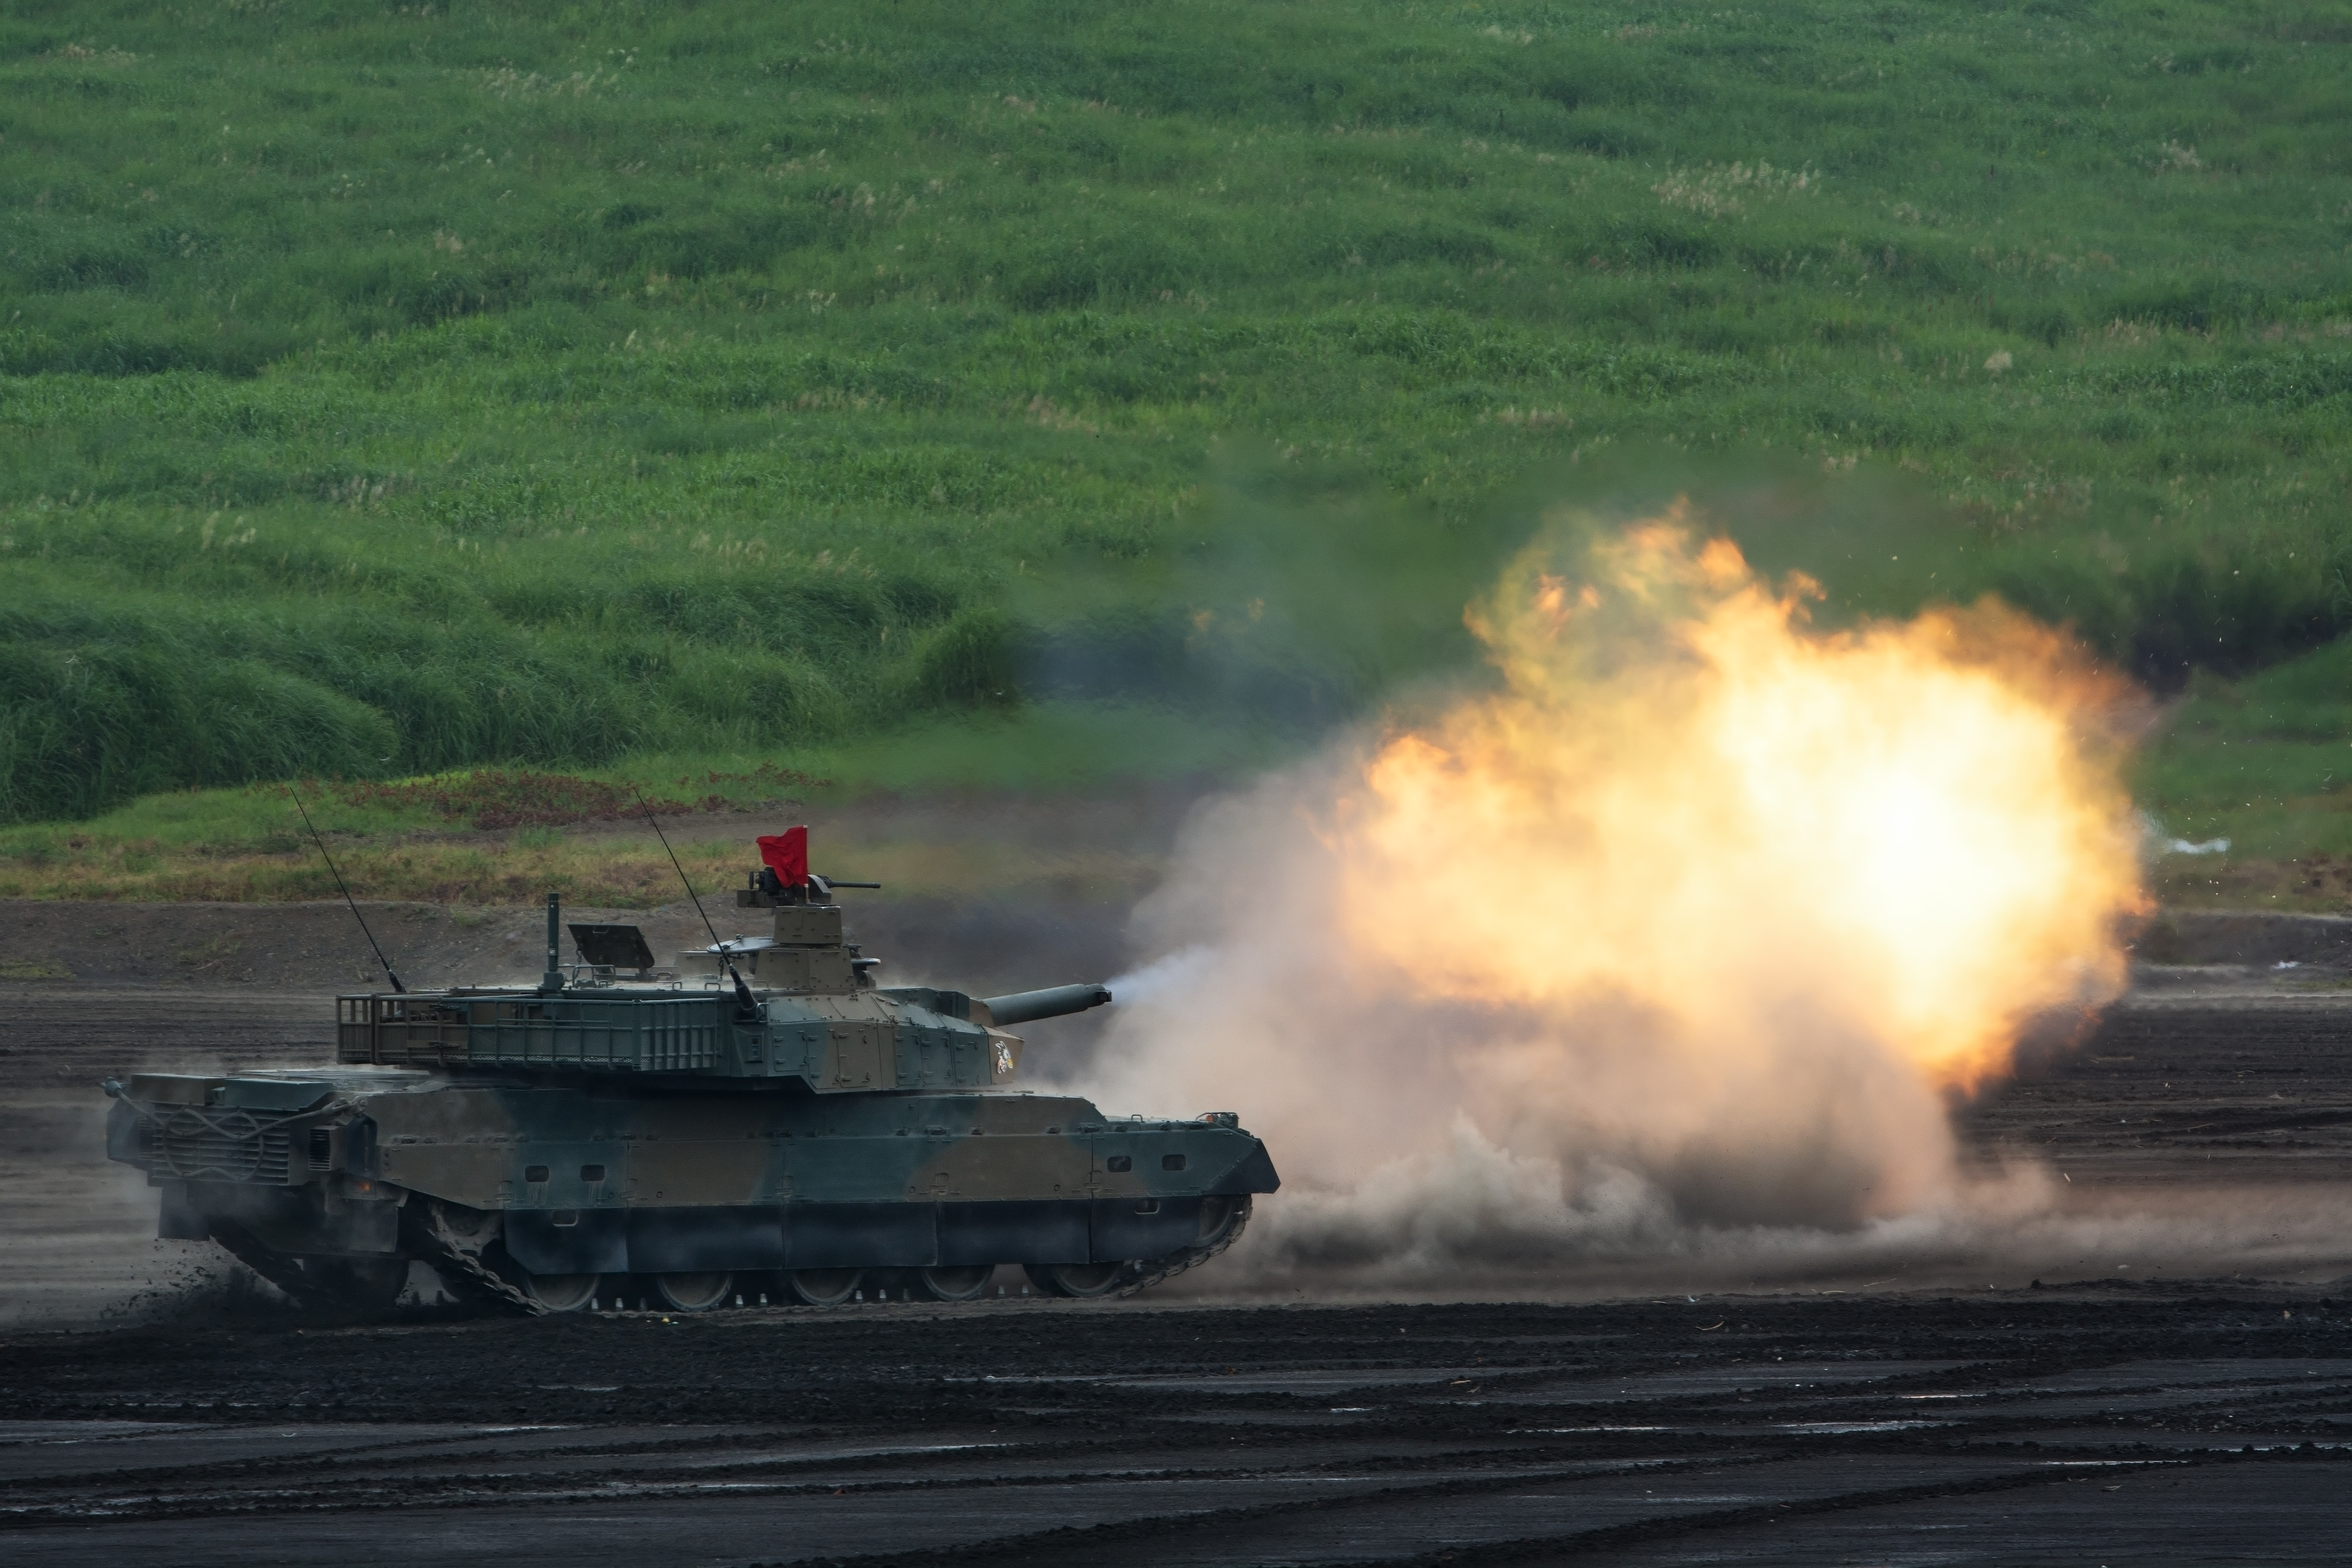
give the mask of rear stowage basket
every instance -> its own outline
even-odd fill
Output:
[[[721,1065],[730,998],[704,995],[595,999],[509,994],[501,995],[356,994],[339,998],[338,1059],[342,1062],[412,1067],[458,1066],[539,1066],[616,1070],[672,1071],[710,1070]]]

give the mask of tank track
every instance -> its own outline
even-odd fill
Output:
[[[1112,1299],[1124,1300],[1213,1258],[1229,1248],[1245,1228],[1253,1211],[1253,1200],[1246,1195],[1240,1200],[1231,1219],[1219,1236],[1209,1243],[1183,1249],[1142,1269],[1132,1281],[1108,1295]]]
[[[484,1256],[488,1238],[453,1221],[449,1207],[436,1200],[425,1200],[417,1210],[415,1229],[426,1247],[425,1260],[460,1290],[532,1316],[548,1315],[549,1308],[503,1277]],[[1106,1295],[1110,1299],[1125,1300],[1218,1256],[1230,1247],[1246,1227],[1254,1208],[1251,1199],[1244,1197],[1221,1234],[1209,1243],[1183,1249],[1140,1269],[1131,1280]],[[273,1271],[239,1255],[240,1258],[282,1289],[288,1289]]]
[[[504,1278],[483,1256],[488,1244],[498,1237],[494,1228],[466,1226],[453,1218],[451,1207],[435,1199],[425,1199],[412,1211],[415,1216],[415,1230],[425,1247],[425,1260],[459,1293],[497,1302],[530,1316],[546,1315],[550,1310],[545,1305]]]

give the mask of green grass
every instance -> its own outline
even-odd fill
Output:
[[[0,822],[79,820],[146,795],[307,774],[396,778],[488,763],[613,770],[646,755],[866,752],[878,778],[1040,776],[999,714],[1028,703],[1074,757],[1172,708],[1190,735],[1167,765],[1262,754],[1248,734],[1299,736],[1465,653],[1458,607],[1551,499],[1632,509],[1692,487],[1768,562],[1811,569],[1851,612],[1999,591],[2160,685],[2241,677],[2352,629],[2352,105],[2341,65],[2352,5],[1798,4],[1726,11],[1527,4],[809,5],[375,6],[236,0],[205,7],[20,4],[0,26]],[[2166,818],[2195,811],[2188,733],[2148,773]]]
[[[2159,863],[2158,888],[2168,903],[2254,905],[2352,912],[2352,643],[2339,642],[2238,681],[2200,676],[2138,763],[2136,793],[2154,809],[2165,837],[2204,845],[2226,839],[2227,852],[2168,858]]]
[[[672,825],[697,813],[731,826],[714,839],[688,828],[679,846],[704,890],[734,882],[756,831],[735,814],[751,810],[768,827],[793,821],[799,804],[835,806],[882,789],[941,794],[1012,791],[1052,796],[1113,792],[1150,782],[1231,775],[1291,754],[1296,739],[1130,704],[1048,703],[960,718],[784,753],[786,768],[771,753],[640,754],[614,766],[571,775],[477,770],[387,784],[316,779],[147,794],[85,821],[0,825],[0,897],[255,900],[341,896],[289,794],[295,790],[359,896],[476,902],[532,901],[550,888],[598,905],[671,902],[677,888],[664,852],[634,816],[636,791]],[[1068,877],[1067,857],[1028,865],[1015,852],[962,842],[913,846],[859,840],[833,853],[888,868],[894,891],[979,894],[992,886]],[[1089,865],[1079,870],[1097,881],[1108,873]]]

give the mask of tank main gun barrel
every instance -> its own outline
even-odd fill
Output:
[[[980,1005],[985,1008],[990,1020],[996,1026],[1006,1026],[1076,1013],[1108,1003],[1113,999],[1108,987],[1097,984],[1080,984],[981,999]]]

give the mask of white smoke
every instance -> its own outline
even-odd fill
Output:
[[[1284,1179],[1223,1268],[1185,1277],[1193,1289],[1287,1293],[1295,1282],[1328,1289],[1509,1289],[1712,1288],[1885,1275],[1906,1283],[2027,1271],[2125,1278],[2352,1258],[2344,1226],[2352,1199],[2287,1203],[2254,1235],[2241,1209],[2173,1193],[2153,1210],[2089,1194],[2030,1159],[1980,1170],[1960,1160],[1945,1097],[1907,1060],[1748,974],[1726,977],[1771,1000],[1735,1051],[1694,1049],[1659,1016],[1604,995],[1571,1016],[1431,997],[1346,946],[1335,914],[1341,886],[1325,813],[1360,760],[1345,750],[1200,809],[1179,844],[1170,880],[1137,911],[1136,934],[1154,959],[1111,984],[1118,1005],[1083,1089],[1106,1105],[1233,1110],[1265,1142]],[[1445,921],[1446,910],[1398,886],[1381,917],[1410,924]]]
[[[1219,956],[1205,947],[1183,948],[1113,978],[1106,984],[1116,1004],[1129,1006],[1157,1005],[1188,994],[1199,984],[1215,973]]]
[[[1185,834],[1171,880],[1138,910],[1138,931],[1158,958],[1111,985],[1120,1005],[1087,1087],[1107,1103],[1237,1110],[1269,1144],[1286,1175],[1282,1247],[1297,1260],[1361,1264],[1404,1259],[1427,1267],[1645,1249],[1679,1224],[1840,1223],[1938,1195],[1949,1183],[1952,1145],[1943,1102],[1912,1068],[1784,1000],[1785,1016],[1746,1053],[1690,1052],[1654,1015],[1605,995],[1569,1020],[1526,1008],[1432,998],[1347,947],[1335,914],[1342,883],[1317,815],[1353,761],[1343,753],[1205,808]],[[1410,924],[1445,921],[1446,911],[1399,886],[1386,917]]]
[[[2028,1159],[1995,1171],[1958,1146],[1948,1097],[2000,1078],[2023,1029],[2049,1032],[2114,999],[2126,979],[2119,924],[2142,910],[2147,826],[2134,819],[2118,772],[2131,696],[2061,637],[1990,603],[1832,634],[1811,627],[1812,583],[1764,584],[1727,539],[1705,540],[1680,509],[1619,531],[1562,518],[1465,614],[1500,678],[1381,738],[1359,737],[1196,814],[1136,929],[1149,961],[1126,982],[1086,1088],[1108,1104],[1236,1110],[1266,1142],[1286,1183],[1237,1255],[1258,1277],[1406,1280],[1667,1266],[1697,1273],[1954,1256],[2027,1235],[2053,1258],[2130,1219],[2085,1211]]]

